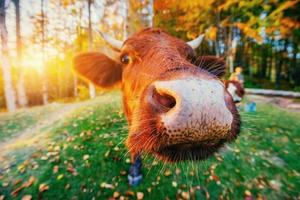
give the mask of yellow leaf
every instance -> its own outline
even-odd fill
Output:
[[[49,186],[47,184],[43,183],[39,185],[39,191],[41,192],[45,192],[43,191],[49,190]]]
[[[65,175],[61,174],[57,176],[57,180],[61,180],[64,176]]]
[[[212,27],[208,28],[210,29],[206,32],[206,37],[211,40],[215,41],[216,40],[218,28],[214,26]]]
[[[22,200],[31,200],[32,198],[32,196],[30,195],[26,195],[22,197]]]
[[[120,195],[120,193],[116,191],[113,193],[113,197],[116,198],[118,198]]]
[[[251,196],[251,192],[248,190],[246,190],[245,193],[246,196]]]
[[[167,177],[171,175],[172,173],[169,169],[165,171],[164,175]]]

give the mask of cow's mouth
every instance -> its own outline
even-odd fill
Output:
[[[165,146],[158,149],[155,153],[157,156],[164,160],[171,162],[176,162],[188,160],[194,161],[197,160],[204,160],[206,159],[216,152],[219,148],[223,146],[223,144],[227,141],[223,140],[221,140],[216,143],[213,144],[203,143],[192,144],[188,143],[184,143],[173,145]]]

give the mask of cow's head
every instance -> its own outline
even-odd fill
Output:
[[[109,88],[120,83],[122,87],[124,110],[129,126],[129,134],[126,143],[131,153],[138,153],[145,152],[157,155],[161,159],[169,161],[192,160],[204,159],[213,153],[225,143],[234,139],[239,132],[240,122],[239,116],[232,98],[225,88],[220,78],[224,74],[225,66],[223,60],[210,56],[202,56],[197,59],[193,48],[200,44],[201,37],[188,43],[169,35],[159,29],[146,29],[121,42],[104,36],[114,49],[120,52],[119,58],[114,60],[99,52],[79,54],[75,59],[75,70],[82,76],[102,88]]]

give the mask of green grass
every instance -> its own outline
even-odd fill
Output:
[[[17,111],[11,114],[4,113],[0,113],[0,141],[4,140],[6,138],[11,137],[23,130],[26,129],[30,128],[34,126],[41,120],[47,118],[48,114],[57,109],[63,105],[60,104],[50,104],[46,106],[40,106],[33,108],[27,109],[23,109],[19,111]]]
[[[247,194],[255,198],[264,197],[268,199],[283,199],[287,198],[298,199],[300,188],[300,162],[298,161],[300,153],[300,114],[292,114],[273,106],[260,104],[257,113],[242,113],[243,127],[240,136],[236,141],[208,160],[204,162],[183,163],[172,165],[158,162],[150,156],[144,158],[143,169],[144,179],[140,186],[132,188],[127,185],[127,171],[129,167],[129,156],[123,143],[127,133],[127,125],[121,110],[120,97],[116,92],[105,96],[100,97],[75,112],[58,125],[53,127],[51,131],[52,142],[45,144],[45,148],[38,150],[28,158],[19,161],[17,165],[6,171],[0,177],[0,196],[4,195],[6,199],[12,199],[11,192],[19,187],[32,176],[36,179],[32,185],[19,191],[16,198],[20,199],[24,195],[31,194],[34,200],[39,198],[48,199],[107,199],[113,196],[113,192],[118,192],[122,196],[135,200],[137,192],[142,192],[145,199],[174,199],[184,196],[188,191],[191,198],[204,199],[208,197],[212,199],[224,198],[237,199],[243,199]],[[44,183],[50,187],[47,191],[39,192],[39,186]]]

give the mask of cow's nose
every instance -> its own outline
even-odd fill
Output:
[[[154,112],[158,114],[161,121],[164,126],[168,131],[168,134],[173,135],[179,134],[178,138],[183,136],[188,135],[188,141],[196,141],[214,139],[223,139],[229,133],[233,117],[225,101],[225,89],[221,81],[213,79],[203,79],[192,76],[177,80],[155,81],[150,88],[151,88],[151,93],[149,101],[152,106]]]
[[[174,108],[176,104],[176,100],[174,96],[167,91],[164,91],[158,90],[154,85],[152,93],[152,98],[153,102],[159,110],[163,112],[167,112],[173,108]]]

